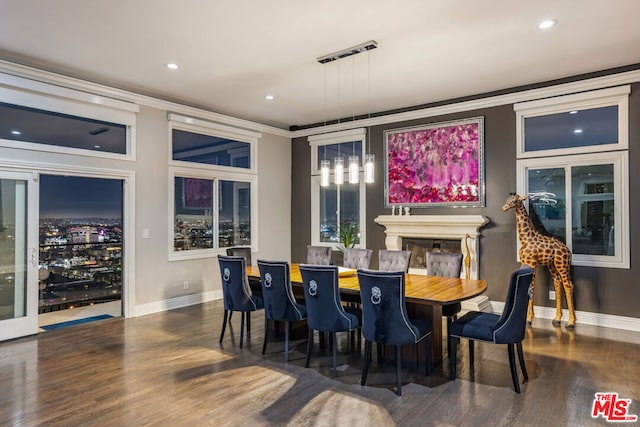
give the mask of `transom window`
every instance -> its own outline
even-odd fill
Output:
[[[136,104],[51,85],[0,73],[0,146],[11,148],[115,159],[135,160],[135,135],[136,113],[140,110]],[[11,88],[2,85],[2,83],[11,84]]]

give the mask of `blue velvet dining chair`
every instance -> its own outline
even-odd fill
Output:
[[[391,272],[402,271],[407,272],[409,268],[410,257],[411,255],[411,251],[394,250],[379,250],[379,265],[378,269],[381,271],[393,271]]]
[[[338,266],[299,265],[299,266],[303,282],[305,303],[307,310],[307,321],[309,330],[306,362],[305,367],[309,366],[313,344],[314,331],[325,332],[329,333],[332,341],[333,373],[336,374],[337,345],[336,332],[345,332],[360,328],[362,310],[352,307],[343,307],[340,297],[338,278]]]
[[[517,393],[521,393],[515,359],[514,346],[517,347],[519,362],[525,382],[528,378],[522,347],[522,341],[525,335],[528,304],[532,294],[532,284],[533,270],[529,265],[524,265],[519,269],[511,274],[507,296],[502,315],[473,311],[452,322],[449,331],[449,345],[450,379],[455,381],[456,373],[456,359],[457,347],[452,342],[455,337],[469,339],[469,358],[472,365],[474,357],[474,341],[479,341],[497,344],[507,344],[510,368],[514,388]]]
[[[381,345],[390,345],[396,347],[396,369],[397,395],[401,395],[401,364],[402,356],[401,349],[402,345],[424,343],[425,359],[425,374],[429,375],[431,350],[430,342],[432,329],[431,325],[427,319],[410,319],[407,313],[405,301],[405,275],[404,271],[390,272],[385,272],[369,270],[358,270],[358,277],[363,311],[362,332],[365,339],[365,352],[362,371],[361,385],[366,385],[368,371],[371,360],[371,348],[374,341],[379,349]],[[416,360],[418,360],[418,355],[416,351]]]
[[[331,263],[332,248],[328,246],[317,246],[307,245],[307,254],[306,263],[314,265],[330,265]]]
[[[296,302],[292,289],[290,278],[290,267],[288,262],[280,261],[274,261],[258,260],[257,263],[259,268],[265,312],[265,329],[262,354],[265,354],[267,346],[269,328],[268,321],[281,322],[285,322],[285,339],[284,354],[285,362],[288,362],[290,323],[292,321],[298,321],[306,319],[306,315],[307,311],[305,306]]]
[[[345,248],[343,252],[343,267],[353,269],[368,269],[370,264],[371,257],[374,250],[369,249],[359,248]]]
[[[240,348],[243,348],[243,337],[245,329],[245,317],[246,319],[246,331],[248,336],[250,333],[250,312],[264,308],[263,300],[256,296],[252,295],[251,289],[249,285],[246,270],[246,262],[244,257],[240,256],[227,256],[219,255],[218,260],[220,268],[224,305],[223,324],[219,342],[222,343],[224,336],[227,323],[230,318],[233,311],[241,311]]]

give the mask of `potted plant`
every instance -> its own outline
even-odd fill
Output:
[[[353,222],[346,222],[340,227],[339,234],[339,238],[340,244],[338,248],[339,251],[343,253],[346,248],[352,248],[356,245],[358,238],[358,224]]]

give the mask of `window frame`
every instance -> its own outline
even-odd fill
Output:
[[[136,161],[136,149],[135,138],[136,116],[139,111],[139,106],[132,103],[83,92],[6,74],[0,72],[0,102],[13,105],[41,110],[47,112],[56,113],[117,124],[126,126],[126,153],[122,154],[86,149],[65,147],[34,142],[0,139],[0,147],[62,154],[77,155],[107,159]],[[4,88],[2,85],[13,86]]]
[[[218,213],[219,199],[219,181],[227,181],[244,182],[249,184],[250,191],[251,215],[251,247],[253,252],[258,251],[258,214],[257,210],[258,198],[258,180],[256,175],[213,171],[203,168],[188,168],[173,166],[169,167],[169,178],[168,182],[169,192],[169,203],[168,210],[169,214],[168,231],[168,261],[175,261],[206,258],[226,253],[226,247],[222,248],[218,244],[219,230],[219,218]],[[183,251],[175,251],[174,246],[175,234],[175,178],[189,178],[204,179],[213,181],[213,207],[212,212],[213,248],[196,249]]]
[[[515,105],[517,124],[517,157],[516,162],[518,194],[529,194],[528,170],[536,169],[564,168],[565,174],[566,215],[565,223],[567,246],[572,249],[573,236],[572,231],[573,211],[572,168],[578,166],[613,164],[613,199],[615,203],[614,218],[615,255],[602,255],[572,254],[572,264],[578,266],[630,269],[629,170],[628,133],[628,96],[631,87],[627,85],[614,88],[600,90],[523,103]],[[614,144],[524,152],[524,118],[566,112],[573,110],[600,107],[618,105],[618,143]],[[518,250],[521,245],[518,239]]]
[[[628,149],[628,125],[629,121],[628,112],[629,108],[628,97],[631,91],[630,84],[617,87],[550,98],[514,104],[514,109],[516,113],[516,142],[518,159],[548,156],[556,156]],[[614,144],[574,147],[526,152],[525,147],[525,128],[524,123],[526,118],[569,112],[575,110],[582,110],[610,106],[618,106],[618,143]]]
[[[204,168],[221,172],[230,171],[241,173],[257,174],[257,142],[262,137],[261,133],[246,130],[198,119],[171,113],[168,114],[169,133],[168,156],[170,166]],[[173,129],[194,133],[210,136],[235,140],[241,142],[248,143],[250,148],[249,168],[206,164],[173,159]]]
[[[311,176],[310,180],[311,194],[311,244],[317,246],[324,246],[331,247],[337,251],[340,247],[340,242],[320,242],[320,170],[318,166],[318,149],[322,146],[338,144],[348,142],[360,141],[362,145],[362,153],[365,153],[366,141],[366,128],[359,128],[343,131],[309,136],[308,141],[311,148]],[[362,248],[366,248],[366,184],[364,181],[364,173],[363,160],[361,157],[359,172],[360,177],[358,185],[359,191],[359,219],[360,241],[355,247]],[[348,163],[345,168],[344,177],[344,183],[338,187],[346,185],[356,185],[348,183]],[[330,179],[333,183],[334,177],[333,168],[330,173]],[[340,198],[340,192],[338,192],[338,198]],[[346,158],[349,153],[345,153]]]

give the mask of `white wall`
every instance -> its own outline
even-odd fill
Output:
[[[142,315],[222,297],[219,271],[216,258],[174,261],[168,261],[169,248],[174,244],[170,241],[169,196],[169,146],[168,109],[159,107],[163,102],[152,102],[147,98],[140,97],[145,100],[136,117],[136,161],[108,159],[4,147],[0,147],[0,167],[11,168],[15,163],[37,171],[88,168],[123,172],[133,177],[135,196],[133,215],[133,224],[124,224],[125,229],[134,225],[133,242],[129,247],[133,248],[132,267],[135,272],[129,285],[133,302],[129,311],[130,316]],[[258,245],[254,258],[290,260],[291,222],[291,141],[289,137],[273,135],[260,128],[262,136],[257,146],[258,206],[251,207],[258,210]],[[199,110],[170,104],[175,108],[183,108],[197,118]],[[143,238],[143,229],[149,229],[149,238]],[[210,115],[203,111],[201,118],[205,119]],[[189,281],[188,289],[184,289],[184,281]]]

